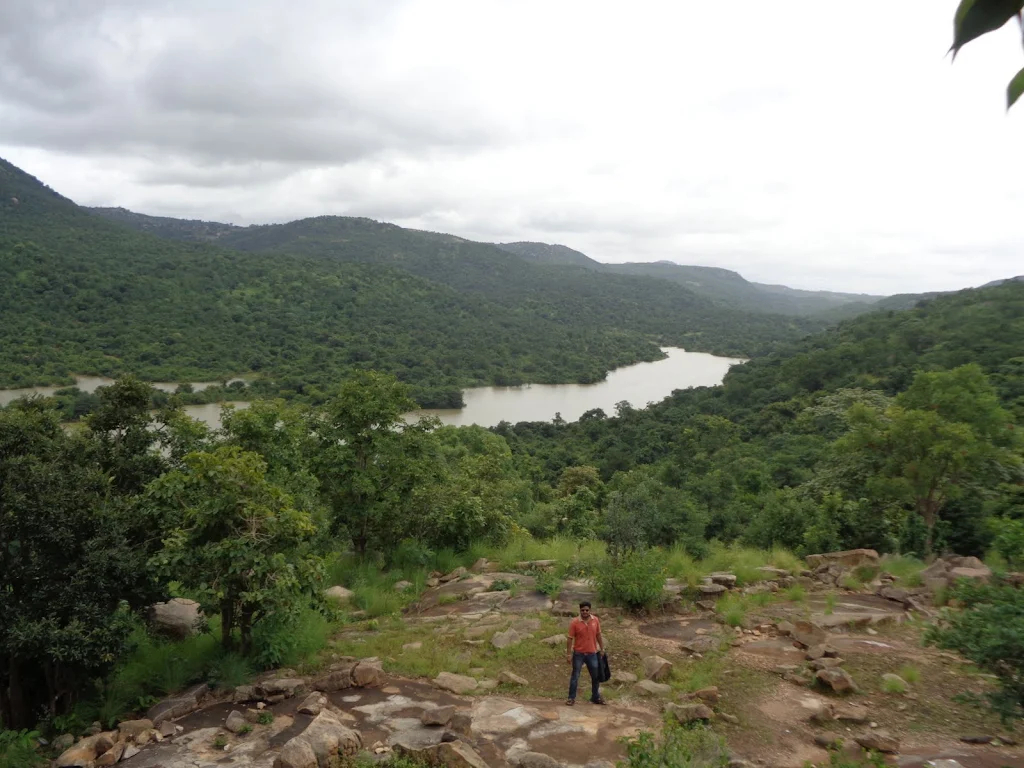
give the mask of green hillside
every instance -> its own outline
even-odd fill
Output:
[[[802,333],[805,328],[786,319],[732,313],[660,281],[576,279],[574,270],[529,265],[495,248],[362,220],[312,220],[291,225],[221,231],[220,241],[231,241],[232,249],[143,235],[83,210],[7,162],[0,163],[0,387],[70,382],[72,374],[137,374],[149,380],[194,380],[256,372],[262,391],[317,398],[351,368],[386,370],[415,385],[421,403],[451,404],[463,385],[597,381],[613,367],[659,357],[658,345],[668,343],[727,354],[746,355]]]
[[[503,250],[516,255],[525,260],[545,264],[582,267],[594,270],[600,270],[605,266],[582,253],[563,245],[529,242],[516,242],[512,243],[500,243],[496,245]]]
[[[517,313],[529,313],[566,326],[599,329],[616,334],[640,334],[659,343],[734,356],[749,356],[769,349],[780,340],[793,339],[823,327],[820,321],[737,311],[664,280],[593,272],[561,265],[531,263],[490,244],[474,242],[451,235],[409,229],[364,218],[324,216],[282,224],[233,228],[217,238],[219,245],[253,253],[278,253],[389,266],[498,304]],[[152,226],[145,217],[134,219],[133,227]],[[199,226],[183,226],[182,231],[198,231]]]

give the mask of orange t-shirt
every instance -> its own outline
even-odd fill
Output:
[[[600,632],[600,621],[596,616],[592,616],[587,623],[576,617],[571,620],[568,635],[574,640],[573,651],[583,653],[596,653],[598,649],[597,642],[597,637]]]

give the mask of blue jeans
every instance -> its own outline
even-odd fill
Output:
[[[573,652],[572,661],[572,673],[569,686],[568,699],[575,700],[582,667],[586,664],[591,680],[592,687],[591,702],[600,699],[599,686],[600,667],[598,653],[589,653]]]

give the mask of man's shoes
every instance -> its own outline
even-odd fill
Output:
[[[599,697],[596,699],[592,699],[590,700],[592,704],[599,705],[606,705],[607,702],[602,698],[604,697]]]
[[[572,699],[567,699],[565,703],[566,703],[566,706],[574,706],[576,700]]]

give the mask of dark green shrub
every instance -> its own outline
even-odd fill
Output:
[[[963,604],[963,610],[946,611],[943,622],[929,629],[925,640],[942,648],[956,650],[986,671],[998,677],[1001,690],[991,697],[993,704],[1004,718],[1019,716],[1024,708],[1024,590],[1004,585],[977,585],[962,581],[952,589],[949,596]]]
[[[622,605],[635,610],[653,607],[661,603],[665,576],[664,556],[656,550],[644,550],[624,553],[617,558],[610,559],[606,564],[595,572],[594,577],[602,598],[608,602]]]
[[[619,768],[725,768],[729,763],[729,756],[724,740],[705,725],[684,726],[674,723],[666,726],[659,741],[652,732],[642,732],[627,743],[627,759],[618,763]]]

